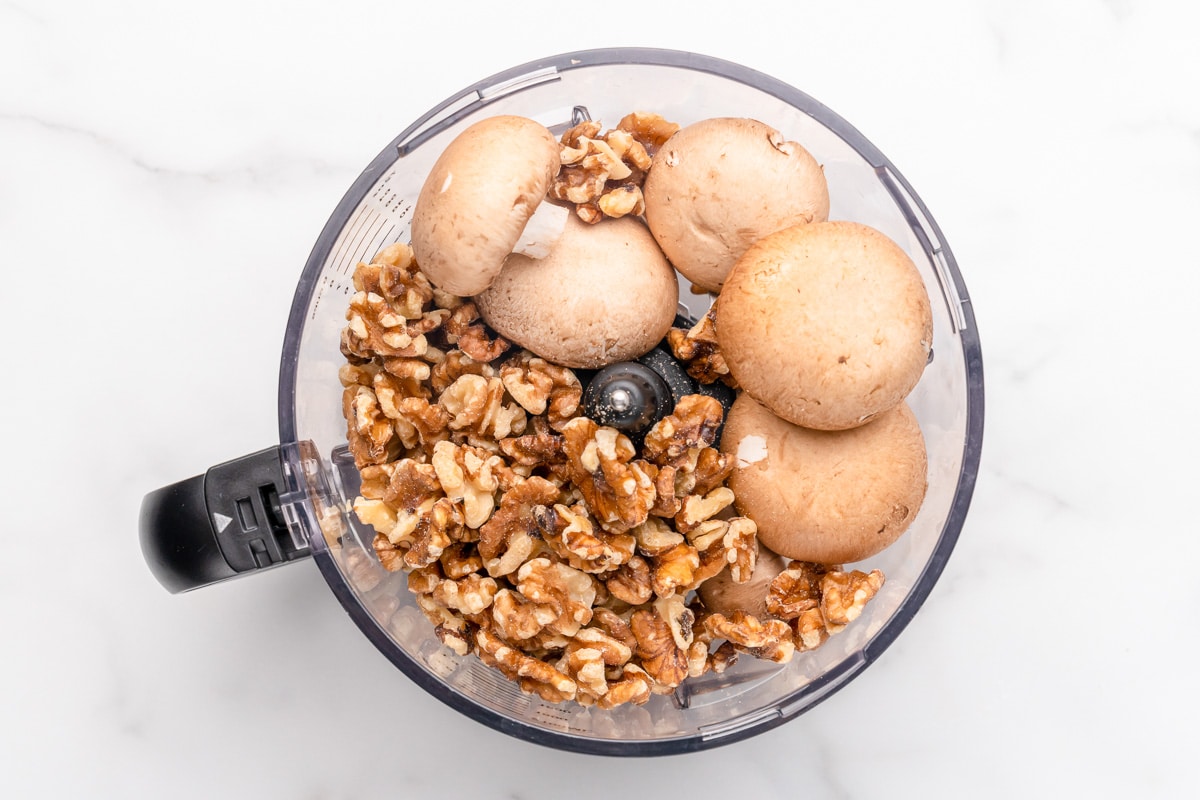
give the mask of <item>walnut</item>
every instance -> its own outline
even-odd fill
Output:
[[[659,617],[666,621],[676,644],[681,650],[686,650],[692,645],[694,638],[693,627],[695,620],[695,613],[685,605],[682,595],[672,595],[667,597],[660,597],[654,601],[653,606]]]
[[[466,621],[462,617],[439,603],[427,594],[417,594],[415,598],[417,606],[426,617],[434,626],[434,633],[437,638],[460,655],[464,655],[470,650],[469,627]]]
[[[453,627],[442,624],[434,628],[435,636],[447,647],[460,656],[466,656],[472,649],[467,626]]]
[[[462,513],[457,505],[448,498],[444,497],[437,500],[429,511],[419,516],[417,524],[410,537],[411,545],[403,556],[405,564],[410,567],[420,567],[428,565],[438,560],[447,546],[460,539],[464,521]]]
[[[478,529],[491,516],[495,506],[495,492],[500,487],[493,468],[502,461],[498,456],[484,456],[469,446],[459,446],[447,441],[439,441],[435,447],[431,461],[443,490],[448,498],[462,501],[467,528]]]
[[[581,383],[573,371],[536,357],[527,351],[523,351],[500,367],[500,378],[511,396],[529,413],[535,415],[546,414],[551,428],[557,431],[578,413],[583,392]]]
[[[757,527],[753,520],[745,517],[737,517],[728,521],[728,529],[723,538],[722,542],[726,551],[726,560],[729,565],[732,582],[739,584],[749,581],[756,566],[758,552]]]
[[[773,619],[763,622],[739,610],[728,617],[717,612],[706,617],[703,623],[709,634],[715,638],[725,639],[744,652],[779,663],[785,663],[791,659],[794,649],[791,626],[784,621]]]
[[[537,416],[534,420],[535,433],[528,433],[524,435],[502,439],[498,442],[500,451],[513,465],[525,467],[552,467],[566,463],[566,455],[563,449],[563,437],[538,430],[540,421],[544,425],[543,418]]]
[[[739,655],[739,651],[729,642],[724,642],[714,651],[709,655],[709,661],[712,671],[718,674],[722,673],[737,662]]]
[[[499,336],[489,336],[487,327],[481,322],[478,310],[474,302],[466,302],[453,310],[443,326],[448,343],[455,345],[472,359],[479,362],[491,362],[510,349],[511,343]]]
[[[500,589],[493,599],[491,610],[492,617],[498,629],[508,641],[518,642],[530,639],[542,631],[544,627],[557,619],[557,615],[552,607],[538,604],[528,600],[518,592],[508,589]]]
[[[480,613],[491,605],[498,589],[496,581],[489,577],[482,577],[476,574],[472,574],[457,580],[447,578],[440,582],[430,593],[434,599],[448,608],[459,611],[468,615]]]
[[[627,562],[634,554],[636,542],[633,536],[625,534],[615,534],[596,529],[583,504],[571,506],[556,503],[552,508],[541,507],[534,510],[534,516],[544,538],[576,568],[589,573],[608,572]]]
[[[407,318],[391,307],[384,297],[374,292],[358,291],[352,297],[346,315],[348,321],[341,337],[341,347],[344,354],[364,358],[376,356],[395,357],[417,357],[423,355],[429,344],[424,334],[410,332]]]
[[[431,367],[431,372],[429,380],[432,390],[439,396],[445,389],[465,374],[473,374],[489,379],[496,375],[495,368],[490,364],[483,362],[477,361],[459,349],[453,349],[446,353],[443,359]]]
[[[580,123],[564,133],[560,139],[560,158],[561,168],[552,185],[549,197],[574,204],[579,218],[593,225],[605,217],[618,217],[630,214],[640,215],[645,211],[641,188],[651,161],[653,144],[661,130],[651,134],[652,125],[648,117],[638,118],[631,115],[621,122],[630,128],[617,127],[601,136],[599,123],[590,120]]]
[[[727,487],[722,486],[714,489],[705,496],[690,495],[683,500],[681,509],[675,516],[676,529],[681,532],[687,533],[703,522],[707,521],[732,504],[734,497],[733,491]]]
[[[484,564],[474,543],[460,542],[455,542],[446,547],[439,559],[442,570],[447,578],[457,580],[476,573],[483,572]]]
[[[438,563],[432,563],[426,566],[410,569],[407,576],[407,584],[410,592],[420,595],[430,595],[444,579],[444,575]]]
[[[582,121],[566,131],[560,137],[560,161],[562,165],[573,164],[581,161],[588,152],[588,141],[595,138],[600,134],[602,126],[599,121],[587,119]]]
[[[592,624],[601,629],[614,639],[620,642],[630,649],[636,648],[636,640],[627,621],[614,611],[604,607],[595,607],[593,611],[593,617]]]
[[[382,500],[394,509],[406,511],[415,511],[441,496],[442,490],[432,465],[420,463],[412,459],[406,458],[383,465],[367,467],[361,471],[362,478],[361,493],[365,498]]]
[[[432,333],[437,330],[453,315],[449,309],[434,309],[426,311],[417,319],[410,319],[407,330],[410,335],[423,335]],[[427,344],[425,352],[421,354],[422,359],[435,363],[441,360],[437,353],[430,355],[430,350],[436,350],[432,346]]]
[[[654,593],[660,597],[667,597],[679,590],[684,590],[694,581],[694,574],[700,565],[699,554],[695,547],[687,543],[682,543],[651,559],[652,569],[651,582]]]
[[[691,607],[697,617],[693,623],[693,642],[687,650],[690,676],[695,677],[705,674],[710,671],[720,674],[737,662],[740,651],[731,643],[727,641],[721,643],[713,652],[708,650],[716,638],[704,623],[714,613],[704,608],[696,599]]]
[[[496,577],[508,576],[515,572],[538,552],[538,544],[540,540],[534,534],[522,528],[512,532],[507,539],[505,548],[501,554],[488,560],[485,564],[485,568],[489,575]]]
[[[569,647],[557,664],[557,668],[574,679],[580,692],[576,699],[581,701],[590,694],[590,699],[600,697],[607,693],[608,687],[602,655],[599,650],[583,646]]]
[[[702,384],[711,384],[719,381],[734,389],[738,387],[719,348],[716,332],[716,304],[714,304],[702,318],[689,330],[673,328],[667,334],[668,345],[678,360],[683,363],[688,374]]]
[[[618,127],[607,132],[604,137],[606,143],[618,157],[631,168],[631,174],[634,170],[649,171],[652,161],[652,156],[647,151],[645,145],[634,136],[632,132]]]
[[[730,524],[728,520],[718,519],[710,519],[702,522],[687,532],[686,538],[689,543],[699,551],[703,552],[709,550],[716,544],[721,543],[721,553],[724,560],[725,551],[723,540],[729,529]]]
[[[567,646],[569,652],[574,645],[598,650],[604,664],[609,667],[619,667],[629,662],[633,655],[632,650],[636,643],[635,639],[633,644],[613,635],[601,627],[587,627],[581,629],[576,633],[572,644]]]
[[[705,447],[699,451],[694,468],[687,476],[687,484],[682,486],[677,481],[677,494],[707,494],[725,482],[736,463],[736,456],[732,453],[723,453],[712,447]]]
[[[397,525],[397,510],[380,499],[370,499],[361,496],[356,498],[352,504],[352,508],[362,523],[373,528],[381,535],[385,535],[391,532]]]
[[[590,225],[598,223],[604,218],[604,214],[601,210],[597,202],[592,201],[576,204],[576,214],[581,220]],[[602,189],[597,190],[602,192]]]
[[[710,520],[692,532],[695,536],[691,543],[699,552],[699,564],[693,573],[692,581],[683,589],[688,591],[696,589],[706,581],[724,571],[728,565],[728,552],[724,543],[724,538],[729,529],[728,523],[721,520]]]
[[[487,522],[480,527],[479,554],[485,561],[490,575],[496,577],[514,572],[523,562],[512,563],[510,558],[504,558],[506,563],[501,564],[496,560],[515,550],[524,552],[527,557],[532,550],[533,537],[540,537],[540,531],[532,513],[533,508],[552,502],[558,496],[558,487],[544,479],[534,476],[517,484],[501,496],[500,506]]]
[[[587,417],[576,417],[563,427],[564,447],[567,457],[566,471],[571,481],[581,492],[593,516],[605,529],[615,532],[625,532],[645,521],[654,499],[654,485],[644,462],[631,461],[636,452],[628,438],[613,428],[601,427]]]
[[[796,646],[802,650],[813,650],[859,616],[865,606],[884,584],[884,575],[877,570],[867,573],[856,571],[846,573],[837,566],[827,566],[792,560],[783,571],[771,581],[768,588],[767,605],[768,612],[784,620],[791,620]]]
[[[417,319],[428,302],[434,298],[434,291],[430,283],[417,264],[411,246],[401,243],[395,243],[378,252],[371,260],[370,264],[358,264],[352,280],[357,291],[374,292],[383,296],[396,311],[410,319]]]
[[[514,432],[520,433],[525,428],[525,414],[521,407],[514,403],[504,404],[505,388],[500,378],[486,379],[479,375],[464,374],[448,386],[438,399],[438,404],[446,410],[450,417],[448,425],[452,431],[466,430],[493,441],[505,438]]]
[[[392,421],[398,436],[402,441],[405,448],[412,449],[422,446],[428,449],[449,436],[448,424],[450,419],[449,413],[439,405],[430,403],[426,398],[419,397],[406,397],[394,403],[394,409],[397,416]]]
[[[645,555],[654,556],[662,554],[683,543],[685,539],[683,535],[672,529],[663,521],[655,517],[648,517],[646,521],[631,530],[637,542],[638,551]]]
[[[688,669],[688,677],[694,678],[702,676],[711,669],[709,646],[706,642],[696,640],[686,650]]]
[[[769,583],[766,605],[768,612],[774,616],[784,620],[794,620],[805,612],[818,608],[821,599],[820,582],[821,577],[826,571],[824,567],[806,562],[793,561]]]
[[[338,373],[339,381],[343,387],[362,386],[373,387],[374,376],[379,373],[380,366],[372,360],[360,364],[347,362],[340,367]]]
[[[550,607],[557,616],[547,627],[566,636],[572,636],[584,625],[590,622],[596,593],[592,580],[588,575],[565,564],[551,562],[548,558],[538,557],[523,564],[517,572],[516,588],[527,599],[537,604]]]
[[[391,573],[404,570],[403,554],[405,550],[391,543],[385,534],[377,533],[372,542],[373,548],[382,566]]]
[[[839,631],[849,623],[860,616],[865,606],[875,595],[884,583],[884,576],[878,569],[866,574],[856,570],[849,573],[838,571],[831,571],[822,576],[820,584],[821,596],[821,611],[826,623],[827,628],[831,634]]]
[[[635,555],[613,573],[605,582],[608,592],[614,597],[626,603],[636,606],[648,602],[653,596],[650,565],[643,557]]]
[[[644,669],[632,663],[623,665],[619,678],[609,683],[608,690],[596,703],[597,707],[604,709],[611,709],[624,704],[643,705],[648,701],[651,695],[654,682]]]
[[[630,184],[623,184],[605,192],[596,201],[598,210],[606,217],[617,218],[631,214],[639,216],[644,213],[645,205],[642,191],[638,186]]]
[[[643,446],[643,456],[649,461],[661,467],[665,466],[684,467],[694,470],[701,448],[712,446],[724,416],[723,410],[718,400],[705,395],[695,394],[684,396],[669,415],[659,420],[646,434]]]
[[[577,208],[599,209],[592,203],[604,192],[608,176],[594,161],[590,170],[581,165],[564,167],[555,178],[550,193],[550,198],[576,204]],[[600,221],[592,215],[587,213],[579,216],[586,222]]]
[[[523,648],[527,652],[541,658],[551,658],[561,654],[570,642],[571,637],[559,633],[550,627],[546,627],[529,639]]]
[[[480,454],[486,452],[489,458],[494,458],[492,465],[492,471],[496,478],[501,492],[508,492],[529,479],[532,475],[532,469],[525,467],[510,465],[503,457],[495,440],[479,439],[473,437],[467,442]],[[557,482],[551,480],[552,485],[559,486]]]
[[[574,698],[578,689],[575,682],[552,665],[522,653],[510,646],[488,629],[480,628],[475,635],[477,653],[482,660],[498,669],[512,680],[517,681],[524,692],[537,694],[549,702],[560,702]]]
[[[347,434],[349,450],[354,457],[356,466],[360,469],[368,465],[385,463],[393,457],[396,451],[393,441],[395,431],[391,422],[383,413],[373,390],[360,384],[343,389],[343,414],[347,422]]]
[[[608,668],[623,667],[632,657],[632,649],[598,628],[582,628],[568,644],[558,664],[558,669],[573,677],[581,690],[596,699],[608,693],[609,687],[606,675]]]
[[[679,125],[668,121],[656,113],[638,112],[632,112],[621,119],[616,127],[620,130],[629,132],[635,140],[642,144],[648,155],[652,157],[663,144],[680,129]]]
[[[641,660],[641,666],[655,682],[654,691],[669,691],[678,686],[688,675],[687,653],[677,645],[669,623],[654,610],[640,609],[631,615],[630,626],[637,642],[636,654]]]
[[[682,509],[682,502],[677,491],[680,474],[678,468],[671,466],[656,467],[651,464],[655,489],[655,500],[649,511],[652,516],[672,518]],[[685,495],[689,493],[690,487],[679,493]]]
[[[417,463],[411,459],[403,459],[389,464],[364,468],[361,496],[355,499],[353,508],[360,521],[386,536],[392,544],[412,544],[414,535],[423,517],[430,513],[437,500],[442,497],[441,487],[431,466]]]
[[[431,371],[430,364],[424,360],[405,358],[383,359],[384,369],[373,376],[371,385],[374,389],[382,410],[388,417],[393,418],[400,416],[395,404],[406,397],[419,397],[427,399],[431,396],[425,382],[430,377]]]
[[[453,311],[465,303],[466,301],[463,297],[456,295],[434,286],[433,291],[433,303],[436,308],[445,309]]]
[[[795,618],[792,623],[795,629],[795,640],[797,648],[803,651],[815,649],[825,642],[829,637],[829,632],[826,627],[824,618],[818,606],[800,612]]]

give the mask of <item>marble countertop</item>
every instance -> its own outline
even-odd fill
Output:
[[[744,797],[1185,797],[1200,744],[1197,680],[1200,537],[1195,518],[1200,397],[1194,330],[1200,283],[1195,232],[1200,213],[1200,73],[1194,38],[1200,18],[1195,4],[1122,0],[721,4],[668,2],[622,8],[574,3],[482,4],[218,0],[197,4],[0,1],[0,356],[0,439],[8,453],[0,581],[0,793],[7,797],[342,798],[407,797]],[[137,510],[145,492],[277,441],[276,399],[279,353],[296,279],[322,226],[359,171],[404,127],[443,98],[496,71],[554,53],[617,45],[695,51],[746,65],[800,88],[854,123],[915,185],[951,244],[971,295],[984,352],[988,400],[983,465],[961,540],[923,610],[877,663],[822,705],[763,735],[699,754],[627,761],[552,751],[504,736],[448,709],[399,674],[351,624],[311,562],[181,596],[168,596],[147,571],[137,543]]]

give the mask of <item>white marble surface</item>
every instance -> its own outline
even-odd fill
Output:
[[[1200,477],[1195,309],[1200,292],[1195,232],[1200,218],[1200,13],[1194,3],[1108,0],[903,3],[607,4],[481,4],[369,2],[12,0],[0,3],[0,333],[5,552],[0,567],[0,794],[6,797],[342,798],[431,797],[829,797],[1191,796],[1197,751],[1200,531],[1191,513]],[[806,90],[854,123],[913,182],[947,235],[972,297],[986,358],[987,416],[983,467],[962,539],[925,608],[877,664],[824,704],[768,734],[699,755],[625,761],[565,754],[507,738],[445,708],[398,674],[348,621],[311,562],[184,596],[168,596],[146,570],[136,541],[136,510],[145,491],[276,441],[275,396],[279,350],[296,277],[325,219],[363,166],[404,126],[444,97],[502,68],[567,50],[622,44],[691,50],[745,64]]]

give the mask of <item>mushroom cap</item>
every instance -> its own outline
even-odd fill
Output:
[[[738,512],[756,521],[759,543],[787,558],[824,564],[844,564],[862,560],[887,548],[908,528],[922,504],[927,486],[927,456],[923,437],[913,411],[904,402],[861,427],[840,431],[819,431],[796,426],[780,418],[743,391],[729,411],[721,441],[721,451],[737,455],[735,467],[729,479]]]
[[[678,302],[678,286],[675,272],[641,221],[630,217],[608,219],[590,226],[571,214],[557,243],[546,258],[536,259],[513,253],[491,286],[475,298],[483,319],[498,333],[549,361],[573,368],[593,368],[638,357],[653,348],[664,337],[674,321]]]
[[[740,584],[734,582],[730,570],[726,569],[700,584],[697,591],[706,608],[711,611],[728,615],[740,610],[761,620],[765,620],[770,617],[766,605],[770,582],[787,567],[788,559],[764,547],[760,544],[754,570],[747,582]]]
[[[742,388],[780,416],[799,425],[826,430],[854,427],[901,402],[917,383],[927,363],[933,332],[929,297],[917,268],[905,252],[882,233],[857,223],[839,221],[793,226],[760,240],[748,250],[731,271],[717,301],[717,339],[730,371]]]
[[[806,149],[760,121],[743,118],[712,118],[682,128],[657,151],[644,183],[645,218],[660,246],[681,274],[708,291],[718,291],[732,266],[751,244],[768,234],[792,225],[828,219],[830,195],[822,168]]]
[[[504,260],[512,251],[528,221],[545,197],[560,166],[559,144],[545,126],[525,117],[502,115],[481,120],[465,129],[442,152],[424,183],[416,201],[411,224],[411,239],[416,260],[430,281],[442,289],[465,297],[484,291],[501,270]]]

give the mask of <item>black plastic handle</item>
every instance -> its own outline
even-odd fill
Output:
[[[139,521],[139,535],[144,557],[157,580],[172,593],[179,593],[304,558],[310,554],[307,542],[296,540],[290,533],[279,499],[286,491],[285,470],[281,448],[277,446],[214,466],[205,473],[151,492],[143,499]]]

